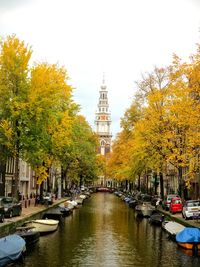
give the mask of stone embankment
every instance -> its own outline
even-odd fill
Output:
[[[168,211],[164,211],[162,208],[158,208],[160,209],[158,210],[171,220],[175,221],[187,227],[196,227],[200,228],[200,219],[186,220],[183,218],[182,219],[182,214],[180,213],[172,214]]]
[[[64,198],[66,199],[54,200],[54,201],[52,205],[48,206],[40,205],[36,205],[35,207],[34,203],[30,203],[32,204],[26,206],[25,203],[23,203],[22,208],[22,212],[21,216],[17,216],[10,218],[5,218],[4,222],[2,223],[0,223],[0,237],[2,237],[6,235],[11,234],[15,232],[17,227],[22,226],[25,221],[42,218],[43,214],[48,210],[59,205],[60,204],[66,201],[68,199]]]

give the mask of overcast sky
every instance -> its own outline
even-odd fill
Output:
[[[0,0],[0,35],[4,36],[15,33],[19,38],[32,46],[33,52],[32,60],[38,62],[46,61],[50,63],[58,63],[65,66],[68,71],[74,89],[74,100],[81,105],[81,112],[86,118],[92,127],[94,126],[95,113],[97,106],[100,86],[102,82],[103,73],[105,73],[105,80],[108,90],[108,95],[112,120],[112,131],[114,135],[120,131],[120,119],[131,103],[131,99],[136,91],[135,82],[140,79],[142,73],[150,71],[156,66],[166,66],[170,63],[174,52],[184,59],[196,51],[196,44],[200,42],[200,0]]]

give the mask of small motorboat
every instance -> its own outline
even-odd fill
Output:
[[[71,214],[72,213],[72,209],[71,209],[66,206],[63,205],[65,204],[60,204],[58,207],[58,208],[62,214],[63,216],[64,217],[65,217]]]
[[[110,192],[110,189],[106,187],[98,187],[97,190],[97,192]]]
[[[82,205],[84,200],[84,198],[81,198],[80,196],[76,198],[75,197],[75,201],[78,205]]]
[[[139,203],[138,200],[133,199],[133,200],[130,201],[128,205],[129,205],[129,207],[134,209]]]
[[[185,249],[193,250],[194,252],[198,252],[200,249],[200,230],[199,228],[185,227],[183,230],[178,233],[177,233],[176,237],[176,241],[179,246]]]
[[[25,226],[29,226],[32,227],[41,234],[46,234],[56,231],[58,227],[59,220],[49,219],[35,219],[37,220],[33,220],[31,221],[25,222]]]
[[[151,203],[145,202],[141,205],[141,212],[144,218],[145,217],[150,217],[153,212],[155,209],[155,207],[150,204]]]
[[[137,204],[139,205],[136,205],[135,209],[137,213],[138,218],[139,217],[143,217],[141,210],[142,204]]]
[[[74,200],[68,200],[64,203],[67,203],[68,205],[68,203],[73,205],[73,206],[75,209],[78,205],[76,201]]]
[[[17,261],[21,258],[23,258],[23,255],[26,250],[26,244],[24,239],[18,235],[14,234],[13,235],[9,235],[2,238],[0,238],[0,266],[2,266],[2,267],[6,265]]]
[[[74,207],[75,208],[73,204],[71,202],[67,201],[65,202],[64,203],[59,205],[60,207],[64,207],[63,206],[67,208],[72,211],[73,211]]]
[[[60,221],[63,219],[63,214],[59,208],[52,208],[54,209],[50,209],[45,212],[42,217],[44,219],[52,219]]]
[[[143,202],[143,203],[136,206],[135,209],[137,212],[139,216],[146,217],[150,217],[154,210],[155,210],[155,206],[154,208],[149,202]]]
[[[172,238],[175,239],[176,235],[186,227],[181,224],[174,221],[163,221],[162,226],[163,229],[167,231],[166,232],[170,235],[168,236]]]
[[[84,194],[81,194],[77,197],[82,199],[83,199],[83,200],[87,198],[88,195]]]
[[[149,220],[150,223],[153,224],[161,226],[164,219],[164,215],[158,212],[153,212],[150,217]]]
[[[21,237],[25,240],[26,244],[26,248],[28,249],[32,247],[32,245],[35,245],[39,240],[40,235],[39,231],[36,231],[33,227],[27,226],[22,227],[24,226],[20,227],[17,227],[16,230],[15,234],[19,235]]]
[[[91,193],[88,191],[86,191],[86,193],[85,191],[83,195],[87,196],[85,197],[87,198],[91,197]]]
[[[124,199],[125,203],[127,203],[128,204],[131,200],[132,202],[132,197],[130,196],[126,196]]]

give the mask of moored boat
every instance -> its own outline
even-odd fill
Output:
[[[191,250],[196,251],[200,250],[200,229],[198,228],[186,227],[176,235],[176,241],[179,246],[185,249],[187,249]]]
[[[78,197],[76,199],[75,197],[75,201],[78,205],[82,205],[84,200],[84,198]]]
[[[82,194],[77,197],[80,198],[84,200],[85,199],[89,196],[85,194]]]
[[[97,192],[110,192],[110,189],[106,187],[98,187],[97,190]]]
[[[161,226],[164,219],[164,215],[158,212],[154,212],[156,213],[152,213],[149,219],[149,222],[153,224],[155,224]]]
[[[133,199],[128,203],[129,207],[134,209],[139,203],[138,200]]]
[[[70,204],[74,207],[72,208],[76,208],[78,205],[76,201],[74,200],[68,200],[63,204],[68,205],[66,204]]]
[[[65,204],[62,204],[58,206],[59,209],[63,216],[64,217],[65,217],[71,214],[72,213],[72,209],[71,209],[66,206],[63,205]]]
[[[150,217],[152,213],[155,209],[155,207],[151,206],[150,203],[146,203],[144,202],[141,206],[141,212],[144,218],[145,217]]]
[[[186,227],[181,224],[174,221],[164,221],[162,224],[163,229],[166,230],[166,231],[169,235],[171,238],[175,239],[176,235]]]
[[[141,210],[142,204],[137,204],[139,205],[136,205],[135,209],[137,213],[137,216],[142,217],[143,216]]]
[[[144,202],[141,204],[136,205],[135,209],[137,212],[139,216],[146,217],[150,217],[150,216],[155,209],[155,207],[154,207],[148,202]]]
[[[14,234],[13,235],[9,235],[2,238],[0,238],[0,266],[2,267],[8,264],[15,262],[21,258],[26,249],[26,244],[24,239],[18,235]]]
[[[34,227],[35,230],[40,232],[40,234],[47,234],[53,232],[57,230],[59,221],[58,220],[50,219],[39,219],[35,220],[29,221],[25,223],[25,226],[29,226]]]
[[[26,248],[28,249],[38,242],[39,241],[40,233],[37,231],[33,229],[35,228],[31,227],[27,227],[26,226],[22,227],[17,227],[16,230],[15,234],[19,235],[21,237],[25,240],[26,244]]]
[[[64,207],[63,206],[67,208],[71,211],[75,208],[73,204],[71,202],[67,201],[65,203],[61,204],[60,203],[60,207]]]
[[[42,218],[45,219],[52,219],[56,220],[61,221],[63,217],[63,213],[61,212],[59,208],[52,208],[54,209],[50,209],[43,214]]]

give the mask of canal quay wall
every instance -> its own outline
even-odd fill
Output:
[[[10,218],[5,218],[4,222],[2,223],[0,223],[0,237],[7,236],[5,235],[13,234],[16,230],[16,228],[21,226],[27,221],[31,220],[38,219],[42,218],[43,214],[47,211],[58,206],[60,204],[66,201],[67,199],[66,197],[65,199],[55,200],[53,204],[48,206],[40,205],[40,204],[27,207],[27,208],[22,207],[22,212],[21,216],[17,216]]]
[[[200,228],[200,219],[186,220],[183,218],[181,213],[172,214],[168,211],[163,210],[162,208],[158,208],[159,211],[163,214],[164,214],[166,218],[169,218],[169,220],[174,221],[183,225],[186,227],[195,227]]]

